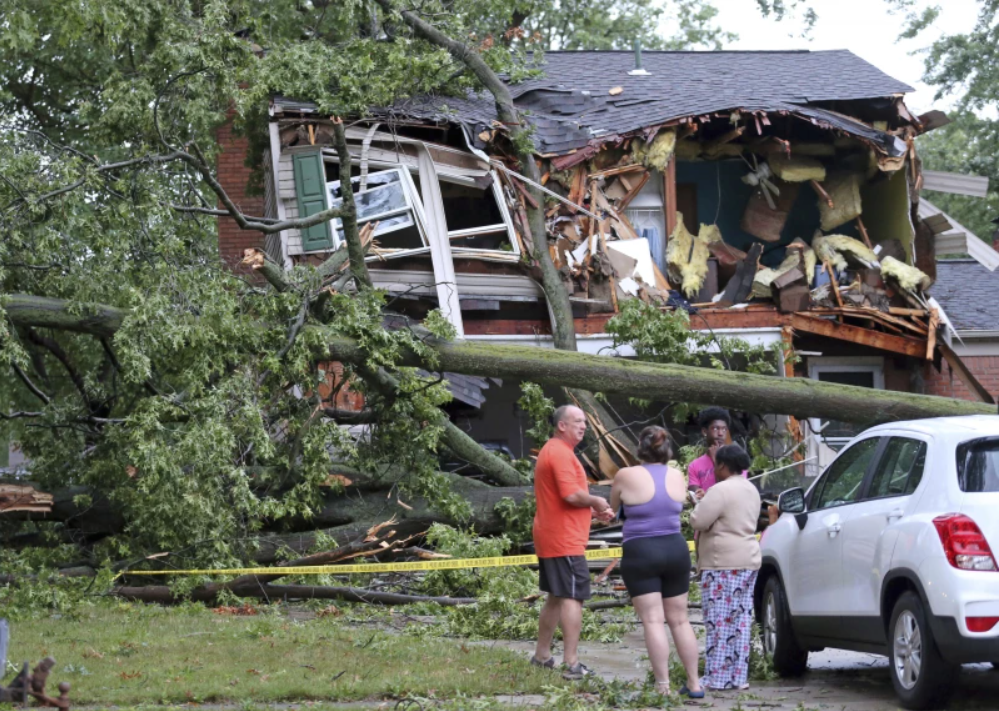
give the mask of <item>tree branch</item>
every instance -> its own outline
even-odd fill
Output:
[[[31,392],[47,406],[51,401],[51,398],[47,395],[31,381],[27,374],[23,371],[17,363],[12,362],[11,366],[17,376],[28,389]]]
[[[45,348],[60,362],[81,396],[89,412],[93,412],[93,402],[87,390],[83,379],[65,351],[56,340],[40,335],[33,328],[24,328],[30,342],[38,346]]]
[[[358,229],[356,204],[353,193],[351,177],[351,157],[347,146],[343,122],[338,118],[334,118],[333,125],[335,147],[339,157],[340,191],[342,196],[341,219],[350,262],[350,268],[360,284],[365,288],[372,288],[372,282],[365,261],[365,250]]]

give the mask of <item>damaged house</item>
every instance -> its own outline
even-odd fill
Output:
[[[913,117],[902,100],[909,88],[848,51],[780,52],[552,52],[545,55],[542,76],[509,86],[517,106],[530,122],[544,190],[550,253],[570,296],[580,350],[596,353],[612,345],[604,327],[628,298],[692,312],[691,327],[742,338],[753,344],[786,343],[802,357],[782,375],[920,393],[945,363],[979,400],[993,398],[954,352],[948,315],[927,292],[937,276],[936,254],[971,251],[919,205],[924,180],[913,139],[947,120],[938,112]],[[527,192],[490,95],[415,97],[355,119],[347,131],[360,222],[377,223],[368,264],[375,285],[395,295],[394,308],[418,319],[438,306],[462,338],[551,345],[549,313],[531,261],[534,247],[527,230]],[[335,205],[343,194],[330,120],[310,104],[275,95],[270,106],[269,149],[264,156],[263,197],[248,194],[247,142],[223,128],[219,180],[246,212],[281,219],[309,216]],[[321,261],[343,241],[337,221],[271,235],[266,242],[222,219],[220,229],[221,254],[233,264],[255,247],[283,265]],[[486,379],[455,376],[450,382],[456,400],[475,412],[472,435],[523,454],[523,436],[510,430],[517,388]],[[854,434],[849,424],[810,423],[823,434],[817,448],[834,448]]]

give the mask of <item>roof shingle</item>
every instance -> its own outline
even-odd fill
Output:
[[[992,272],[974,259],[956,259],[954,260],[938,260],[937,265],[937,280],[931,290],[931,294],[941,305],[957,330],[999,330],[999,271]]]

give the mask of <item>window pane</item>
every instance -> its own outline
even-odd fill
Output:
[[[924,442],[906,438],[894,437],[889,440],[874,476],[868,498],[876,498],[911,494],[918,485],[923,473],[927,448]]]
[[[999,438],[986,438],[963,443],[957,448],[957,463],[959,482],[962,491],[972,493],[999,492]]]
[[[874,437],[859,442],[840,455],[823,476],[811,506],[812,509],[821,509],[853,502],[859,499],[864,478],[881,438]]]

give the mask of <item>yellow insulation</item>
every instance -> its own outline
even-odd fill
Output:
[[[632,140],[631,148],[635,162],[640,163],[648,168],[665,171],[676,147],[676,132],[672,129],[663,130],[649,143],[637,138]]]
[[[814,236],[812,246],[819,260],[823,261],[827,260],[838,270],[846,270],[851,262],[855,265],[871,268],[878,263],[877,255],[862,242],[851,237],[843,235]]]
[[[889,277],[902,288],[908,291],[926,290],[933,284],[929,276],[917,268],[906,264],[891,256],[886,256],[881,263],[881,269],[883,276]]]
[[[695,236],[686,229],[681,212],[677,214],[677,225],[669,240],[666,253],[667,267],[672,280],[681,284],[681,288],[688,298],[695,296],[703,286],[708,270],[708,259],[710,255],[707,244],[721,239],[721,233],[715,225],[701,225],[699,234]]]
[[[768,161],[772,172],[779,178],[788,182],[806,182],[810,180],[821,182],[826,179],[826,169],[816,158],[795,156],[791,157],[781,153],[776,153],[769,156]]]

